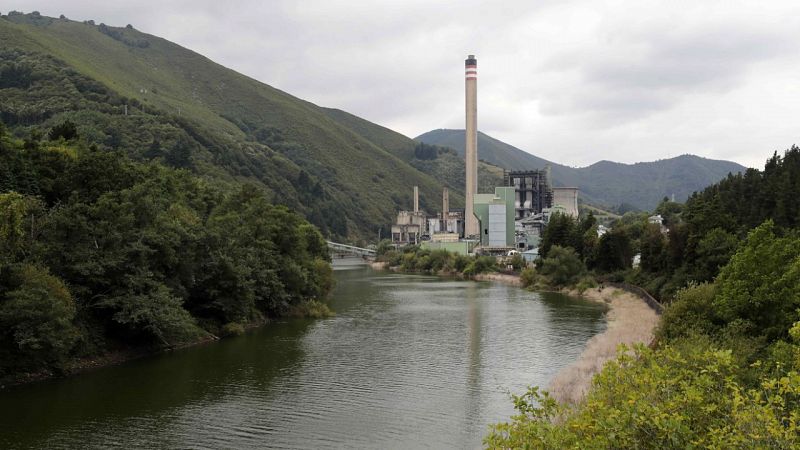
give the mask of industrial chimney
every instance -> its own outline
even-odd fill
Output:
[[[442,210],[443,218],[445,218],[446,219],[449,213],[449,191],[447,187],[444,187],[443,190]]]
[[[414,210],[413,208],[414,213],[418,213],[419,211],[419,195],[418,186],[414,186],[414,205],[413,203]]]
[[[474,214],[473,205],[474,197],[477,192],[477,61],[474,55],[469,55],[465,62],[466,116],[465,132],[466,136],[465,154],[466,164],[466,184],[465,191],[466,195],[465,216],[465,236],[474,236],[480,234],[478,221]]]

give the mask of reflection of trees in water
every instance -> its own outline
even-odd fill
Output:
[[[549,331],[543,336],[556,340],[564,338],[574,337],[577,328],[590,336],[596,335],[606,328],[605,315],[607,307],[597,302],[578,297],[571,297],[560,293],[550,292],[538,292],[539,296],[548,318]]]
[[[60,440],[72,434],[70,430],[77,426],[88,426],[103,433],[111,430],[124,441],[129,439],[122,437],[136,432],[125,428],[136,426],[137,420],[144,416],[164,420],[155,427],[167,431],[170,427],[170,418],[175,411],[197,403],[210,405],[224,401],[225,397],[232,394],[230,386],[237,386],[244,390],[266,391],[279,376],[292,376],[284,370],[296,365],[302,356],[301,337],[313,322],[306,320],[296,320],[286,323],[272,324],[253,333],[223,341],[140,359],[115,367],[106,368],[70,378],[21,387],[9,392],[0,392],[3,407],[0,411],[0,434],[13,433],[16,444],[24,443],[35,447],[52,437],[50,433],[61,434]],[[79,441],[82,436],[73,436]]]

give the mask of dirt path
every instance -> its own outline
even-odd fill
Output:
[[[600,371],[605,363],[615,357],[618,345],[640,343],[648,344],[652,341],[654,330],[660,318],[641,298],[627,292],[614,288],[586,290],[581,297],[608,304],[610,308],[607,317],[608,325],[606,331],[590,339],[576,362],[561,370],[551,382],[548,390],[559,402],[577,403],[583,400],[590,386],[592,377]],[[570,291],[569,295],[579,295]]]

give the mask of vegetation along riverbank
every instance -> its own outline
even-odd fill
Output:
[[[494,425],[484,443],[493,448],[665,448],[715,447],[796,448],[800,443],[800,300],[800,207],[800,149],[794,146],[782,155],[774,154],[761,171],[751,169],[694,194],[684,205],[665,199],[653,213],[627,213],[601,234],[591,213],[579,220],[556,214],[543,232],[539,258],[534,267],[514,268],[523,286],[538,289],[564,289],[604,298],[612,304],[608,332],[589,343],[580,359],[554,379],[548,392],[535,387],[514,399],[518,413],[508,423]],[[495,258],[452,255],[413,248],[386,251],[381,258],[397,271],[451,275],[466,278],[499,271]],[[626,282],[643,287],[665,305],[661,321],[651,336],[657,316],[640,301],[626,303],[643,309],[637,312],[613,307],[615,298],[621,303],[629,294],[598,288],[598,284]],[[632,265],[637,253],[639,265]]]
[[[0,379],[5,384],[67,373],[152,352],[176,348],[243,332],[246,327],[265,323],[269,318],[287,315],[323,315],[329,312],[323,302],[333,283],[327,245],[317,229],[287,208],[270,204],[263,191],[251,185],[211,183],[185,170],[170,169],[156,161],[144,164],[82,143],[73,124],[67,121],[52,129],[48,136],[34,135],[23,141],[8,136],[0,125],[0,314]]]
[[[493,426],[484,443],[491,448],[797,448],[800,444],[800,274],[800,203],[800,149],[793,147],[782,155],[775,154],[761,171],[750,169],[695,194],[683,205],[664,200],[658,209],[665,222],[655,224],[629,213],[597,242],[591,233],[581,234],[574,221],[559,217],[546,228],[543,243],[552,247],[544,253],[546,262],[557,245],[570,251],[555,250],[576,265],[573,255],[593,266],[602,279],[635,281],[657,295],[666,305],[652,346],[634,345],[626,348],[594,377],[585,398],[575,403],[559,393],[562,386],[554,381],[552,394],[535,387],[513,400],[518,413],[508,422]],[[631,269],[629,254],[641,253],[641,266]],[[591,250],[592,245],[605,248],[603,256]]]
[[[518,256],[503,258],[473,256],[468,257],[440,251],[431,251],[414,247],[392,250],[384,246],[372,267],[379,270],[390,268],[396,271],[436,274],[480,281],[493,281],[536,290],[554,290],[605,304],[609,309],[607,314],[608,326],[604,332],[591,339],[577,361],[560,372],[550,384],[550,391],[558,401],[576,404],[584,398],[594,375],[598,373],[606,362],[615,358],[620,345],[651,344],[658,321],[658,313],[638,296],[614,287],[600,287],[595,280],[568,250],[559,248],[551,250],[551,256],[540,263],[540,270],[528,265]]]

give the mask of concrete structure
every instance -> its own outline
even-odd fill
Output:
[[[514,187],[515,189],[515,220],[521,220],[539,214],[546,208],[552,207],[553,201],[553,192],[550,185],[549,170],[544,170],[514,171],[504,173],[504,185]]]
[[[492,248],[515,248],[515,225],[514,221],[515,213],[514,207],[515,191],[513,187],[497,187],[494,194],[476,194],[474,198],[473,209],[479,224],[481,246]]]
[[[455,233],[448,233],[436,233],[431,236],[431,242],[459,242],[460,238],[459,234]]]
[[[333,254],[338,255],[346,255],[359,256],[365,258],[374,258],[376,255],[376,251],[373,249],[369,249],[357,247],[345,244],[338,243],[330,241],[326,241],[329,248]]]
[[[553,187],[553,206],[554,210],[558,207],[563,208],[563,213],[571,216],[577,218],[579,214],[578,203],[578,193],[579,189],[576,187]]]
[[[445,250],[449,252],[464,255],[468,255],[473,250],[474,242],[467,241],[445,242],[426,241],[421,244],[422,248],[433,250]]]
[[[532,249],[525,251],[524,250],[521,254],[522,256],[525,261],[530,263],[535,261],[539,256],[539,251],[538,247]]]
[[[661,233],[665,235],[668,234],[668,228],[664,225],[664,221],[663,217],[659,214],[648,217],[648,222],[651,224],[658,225],[660,228]]]
[[[474,200],[477,193],[477,78],[477,61],[474,55],[469,55],[465,62],[465,80],[466,120],[465,133],[466,137],[465,148],[466,174],[465,199],[466,203],[465,220],[465,237],[479,235],[479,226],[473,210]]]
[[[464,209],[457,209],[449,211],[446,216],[442,213],[438,214],[435,218],[428,218],[428,232],[432,235],[439,233],[454,233],[462,237],[464,233]]]
[[[449,212],[449,191],[447,187],[443,187],[442,210],[442,215],[443,217],[447,217]]]
[[[419,200],[418,187],[414,185],[413,211],[400,211],[395,222],[391,228],[391,236],[393,244],[418,244],[422,236],[427,233],[427,218],[425,213],[419,211]]]
[[[418,212],[406,211],[399,211],[396,222],[391,228],[392,238],[392,242],[396,244],[419,244],[421,236],[426,232],[426,218],[424,214]]]

